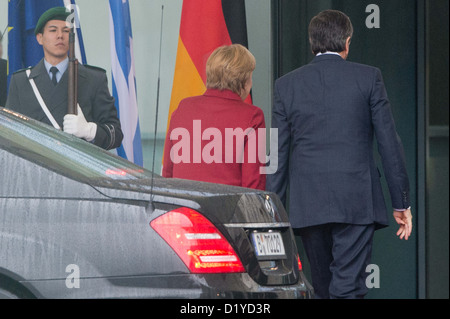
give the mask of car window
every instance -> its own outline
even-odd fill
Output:
[[[57,130],[52,127],[29,118],[4,108],[0,108],[0,148],[40,165],[72,178],[91,181],[101,179],[126,180],[148,178],[152,176],[151,172],[111,153],[73,136]]]

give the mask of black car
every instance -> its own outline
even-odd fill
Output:
[[[0,108],[0,297],[25,298],[310,298],[313,294],[311,287],[303,275],[292,230],[286,212],[275,194],[243,188],[184,180],[163,178],[91,144],[4,108]]]

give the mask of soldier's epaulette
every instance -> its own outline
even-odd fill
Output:
[[[106,70],[102,68],[99,67],[86,64],[84,64],[82,65],[90,69],[104,72],[105,74],[106,72]]]
[[[13,72],[13,74],[14,74],[18,73],[23,72],[32,68],[31,66],[26,68],[25,68],[17,70],[18,71]]]

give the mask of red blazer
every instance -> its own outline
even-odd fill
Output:
[[[258,131],[265,131],[265,121],[263,112],[260,108],[243,102],[240,96],[229,90],[222,91],[209,88],[203,95],[187,98],[181,101],[177,110],[173,112],[165,143],[163,168],[162,172],[163,176],[239,186],[257,189],[265,190],[266,176],[260,173],[260,168],[265,166],[265,135],[258,135]]]

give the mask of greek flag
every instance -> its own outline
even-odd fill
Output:
[[[119,116],[124,137],[122,144],[117,150],[118,155],[138,165],[143,166],[143,159],[138,112],[133,49],[133,40],[129,4],[128,0],[109,0],[110,16],[110,32],[111,54],[112,76],[112,87],[113,95],[116,100],[116,105]]]
[[[9,0],[8,5],[8,59],[9,63],[8,84],[12,74],[20,69],[36,65],[44,56],[43,50],[36,40],[34,32],[35,27],[41,15],[47,10],[53,7],[60,6],[64,6],[67,8],[77,8],[74,0],[47,0],[43,1],[27,0]],[[76,56],[80,63],[86,64],[86,58],[80,26],[78,23],[76,31]],[[78,16],[79,12],[75,10],[76,17],[73,17],[79,22]]]

